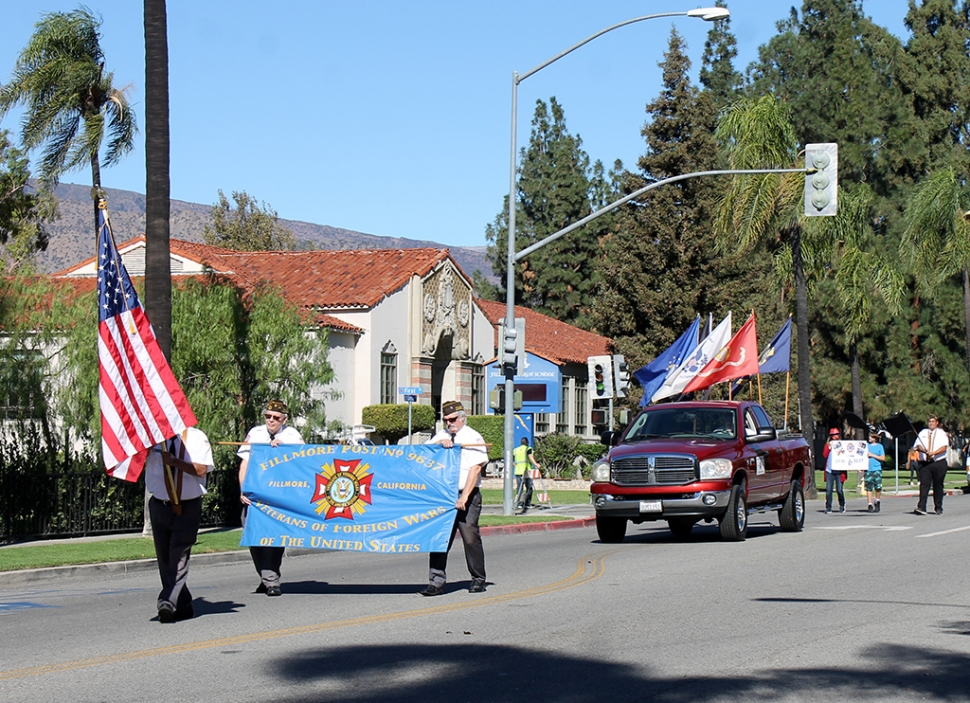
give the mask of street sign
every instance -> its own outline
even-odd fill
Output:
[[[422,393],[422,387],[405,387],[401,386],[403,387],[398,387],[398,394],[407,396],[411,395],[416,396],[420,396]],[[407,401],[410,402],[415,402],[413,401]]]
[[[404,394],[404,398],[406,403],[414,403],[418,401],[418,394]]]

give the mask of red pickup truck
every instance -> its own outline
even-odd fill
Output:
[[[661,404],[644,408],[624,431],[603,433],[602,441],[609,449],[607,455],[593,466],[591,493],[595,508],[597,531],[602,542],[622,542],[628,524],[665,519],[673,535],[686,536],[698,521],[718,521],[721,535],[725,541],[743,541],[746,537],[749,513],[776,509],[782,531],[799,531],[804,527],[805,511],[804,487],[811,466],[808,443],[800,436],[780,437],[762,406],[754,402],[722,401],[694,401]]]

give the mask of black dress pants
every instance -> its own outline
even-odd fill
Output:
[[[946,459],[942,459],[923,465],[920,469],[920,487],[918,506],[919,510],[926,511],[927,501],[931,486],[933,490],[934,507],[935,511],[942,511],[943,507],[944,487],[944,482],[947,470]]]
[[[475,488],[472,492],[466,505],[466,509],[457,511],[456,520],[449,539],[448,548],[449,551],[454,541],[456,532],[461,534],[463,540],[466,563],[469,572],[474,580],[485,581],[485,562],[483,546],[479,528],[479,519],[482,508],[482,498],[479,489]],[[429,565],[429,580],[432,585],[442,587],[446,581],[446,572],[448,552],[430,552]]]

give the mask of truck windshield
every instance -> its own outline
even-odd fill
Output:
[[[737,438],[737,426],[736,411],[729,409],[697,408],[693,409],[675,408],[668,409],[656,408],[643,413],[636,419],[625,437],[625,441],[635,441],[647,439],[669,437],[699,437],[723,440],[733,440]]]

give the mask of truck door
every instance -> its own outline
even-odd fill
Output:
[[[764,452],[765,464],[765,472],[760,483],[762,492],[760,499],[766,501],[774,500],[787,491],[788,481],[788,475],[785,455],[781,441],[777,439],[777,435],[773,432],[773,438],[769,440],[764,440],[757,443],[758,450]],[[755,405],[747,410],[752,414],[759,434],[763,434],[765,430],[773,429],[773,424],[762,407]]]

